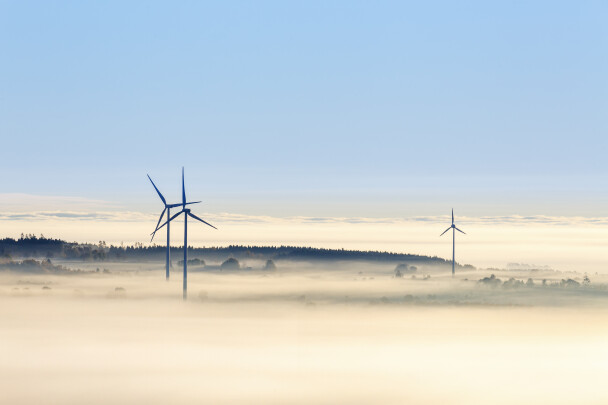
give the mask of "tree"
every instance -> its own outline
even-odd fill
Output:
[[[491,276],[479,280],[478,283],[493,287],[495,287],[501,284],[503,282],[493,274],[491,274]]]
[[[189,259],[188,262],[188,266],[195,266],[193,267],[200,266],[204,266],[206,265],[204,260],[203,259],[195,258],[193,259]],[[177,262],[179,266],[183,266],[184,261],[182,260],[181,260]]]
[[[580,283],[572,279],[568,279],[566,280],[562,279],[560,282],[560,286],[566,288],[575,288],[580,286]]]
[[[506,288],[518,288],[524,285],[523,281],[515,279],[515,278],[512,277],[503,283],[503,287]]]
[[[240,268],[240,263],[234,258],[229,258],[221,264],[220,269],[223,270],[239,270]]]
[[[273,260],[267,260],[265,266],[264,265],[264,270],[269,271],[275,271],[277,268]]]
[[[591,282],[587,274],[585,273],[584,277],[583,282],[582,284],[586,287],[590,285]]]
[[[397,265],[394,271],[395,271],[395,276],[398,277],[402,277],[398,275],[398,273],[402,275],[409,274],[413,274],[417,272],[417,268],[415,266],[411,266],[405,263],[400,263],[402,264]]]

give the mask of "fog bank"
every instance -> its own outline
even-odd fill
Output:
[[[437,273],[428,280],[391,277],[391,269],[347,266],[330,272],[312,268],[285,268],[269,273],[255,271],[247,273],[194,272],[190,275],[189,302],[181,302],[181,277],[177,271],[167,283],[161,270],[147,271],[138,264],[119,270],[118,263],[111,273],[68,276],[0,274],[0,389],[7,404],[203,403],[240,404],[420,403],[424,404],[605,403],[608,397],[603,385],[608,365],[606,296],[602,290],[534,288],[525,289],[487,288],[472,280],[473,272],[454,280]]]

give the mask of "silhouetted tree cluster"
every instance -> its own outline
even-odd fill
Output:
[[[572,279],[562,279],[560,282],[560,287],[569,288],[575,288],[580,287],[581,284],[578,282]]]
[[[240,263],[234,258],[229,258],[221,264],[220,269],[223,270],[236,270],[240,269]]]
[[[396,278],[400,278],[408,274],[413,274],[417,272],[417,267],[415,266],[409,265],[405,263],[402,263],[397,265],[394,271],[395,275]]]
[[[484,285],[492,287],[496,287],[502,284],[502,281],[493,274],[492,273],[489,277],[485,277],[479,280],[478,283]]]
[[[205,261],[201,259],[197,258],[193,258],[195,259],[188,259],[188,266],[205,266]],[[180,261],[178,261],[178,265],[181,266],[183,266],[184,261],[182,260]]]
[[[85,244],[70,242],[33,235],[23,235],[18,239],[7,238],[0,240],[0,256],[9,255],[13,257],[31,258],[56,258],[72,260],[101,261],[135,261],[162,260],[165,256],[167,248],[163,245],[154,245],[144,246],[141,242],[133,245],[108,245],[104,240],[96,244]],[[255,259],[276,261],[281,260],[304,261],[357,261],[404,262],[431,265],[447,265],[451,263],[442,258],[380,251],[366,251],[339,249],[330,249],[289,246],[244,246],[233,245],[225,247],[206,247],[200,248],[188,247],[189,255],[202,256],[209,260],[222,261],[228,256],[239,260]],[[182,247],[172,247],[173,250],[181,250]],[[461,268],[467,268],[471,265],[459,266]]]
[[[14,261],[10,260],[0,263],[0,271],[11,271],[35,274],[68,274],[81,272],[78,270],[71,270],[59,265],[55,265],[48,259],[42,260],[26,259],[21,261]]]
[[[524,287],[528,288],[532,288],[536,286],[532,278],[528,278],[526,282],[516,279],[512,277],[503,282],[492,273],[491,276],[483,278],[477,281],[480,284],[493,287],[501,286],[508,289],[520,288]],[[577,288],[581,286],[581,283],[573,279],[562,279],[559,281],[550,282],[545,279],[542,280],[541,287],[568,288]],[[590,281],[586,275],[582,285],[586,286],[590,284]]]
[[[524,282],[516,279],[512,277],[503,283],[503,287],[506,288],[511,288],[511,289],[515,288],[519,288],[524,286]]]

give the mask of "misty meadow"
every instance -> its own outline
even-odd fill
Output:
[[[121,260],[99,254],[108,248],[101,244],[87,248],[71,245],[69,252],[80,251],[87,259],[54,253],[53,258],[4,254],[0,268],[0,340],[0,386],[7,403],[154,403],[289,403],[294,404],[346,402],[356,404],[380,403],[475,404],[549,401],[556,404],[600,403],[608,399],[602,383],[608,356],[604,343],[608,328],[608,277],[512,264],[506,269],[480,269],[459,266],[457,277],[451,278],[451,264],[429,258],[376,256],[375,260],[328,258],[327,252],[295,258],[278,257],[272,248],[264,255],[238,248],[190,253],[189,301],[181,301],[181,266],[176,262],[169,281],[165,281],[162,256],[149,261],[137,247],[125,247]]]

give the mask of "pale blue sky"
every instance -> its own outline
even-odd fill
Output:
[[[191,197],[207,201],[207,210],[263,215],[318,215],[395,216],[444,214],[454,204],[467,215],[534,214],[608,216],[608,147],[608,3],[604,1],[470,2],[197,2],[58,2],[0,1],[0,133],[2,141],[0,193],[23,193],[108,200],[132,209],[154,210],[159,207],[145,174],[149,172],[172,199],[178,198],[180,167],[185,166]]]

